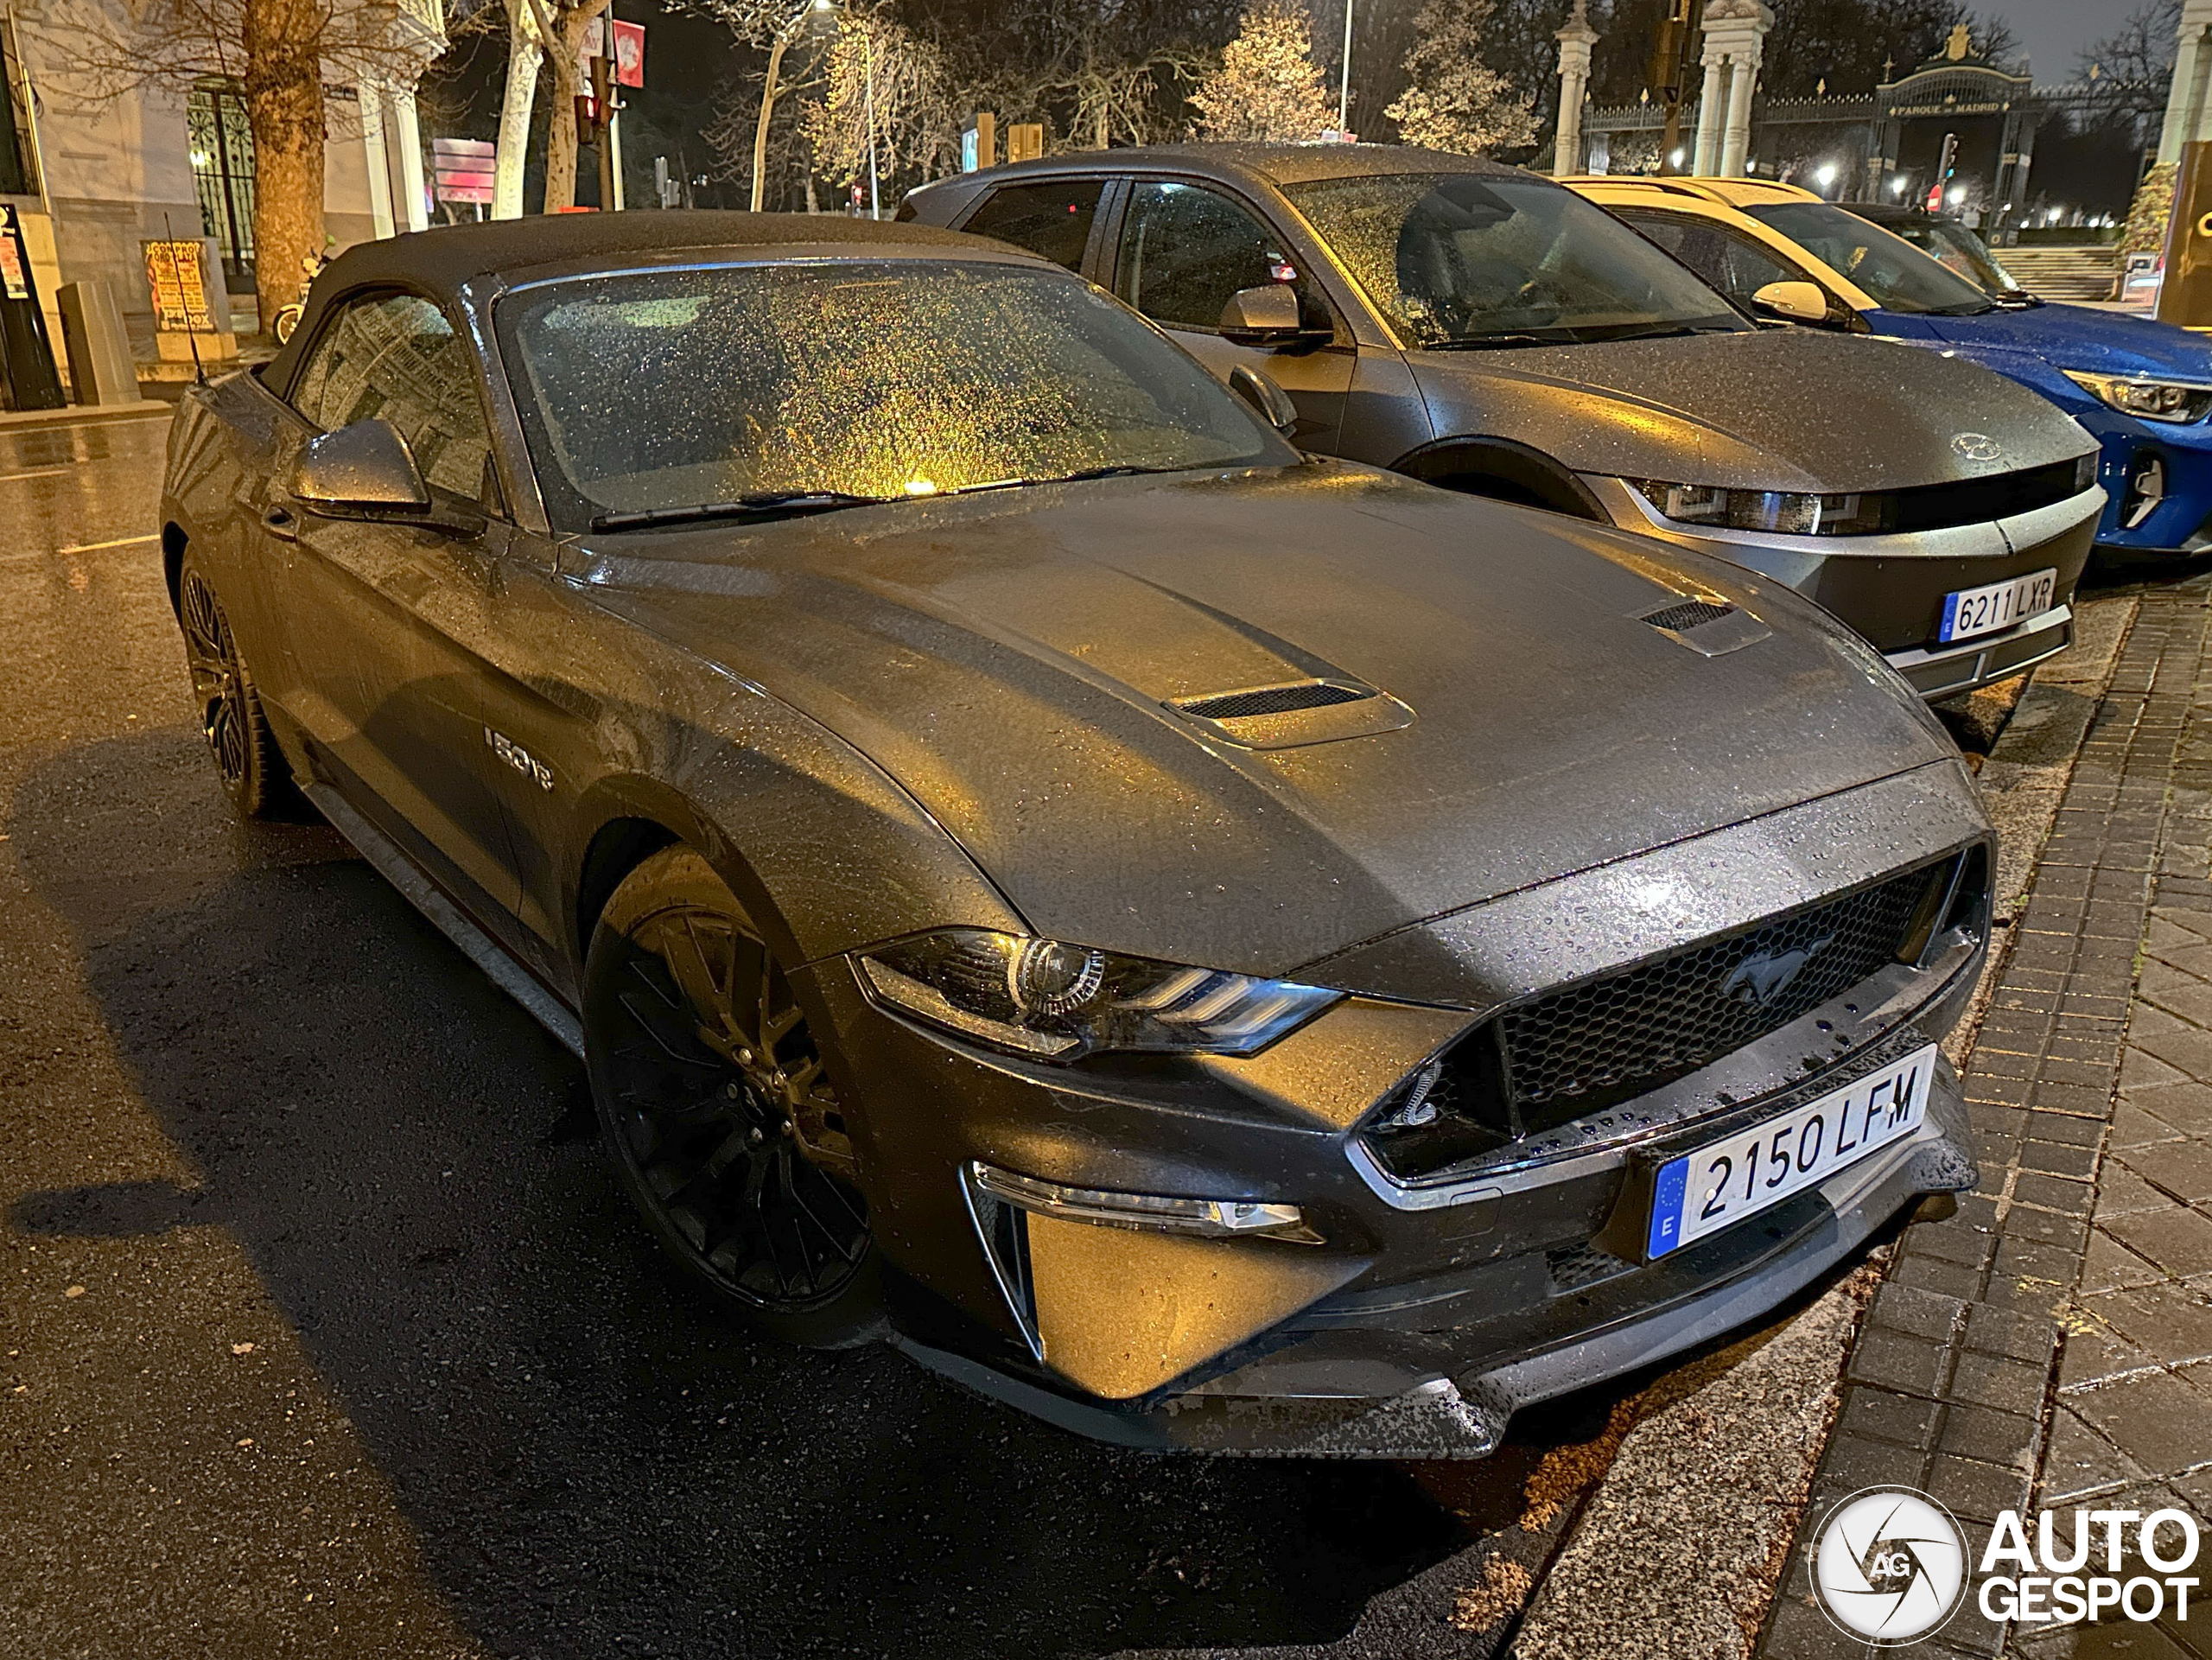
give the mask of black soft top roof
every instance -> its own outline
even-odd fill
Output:
[[[831,248],[860,258],[874,253],[909,256],[925,249],[1005,255],[1020,252],[1005,245],[928,226],[823,215],[777,214],[697,210],[652,210],[613,213],[557,214],[448,226],[358,244],[339,255],[316,284],[302,321],[268,372],[271,385],[289,385],[297,353],[313,333],[330,297],[364,286],[402,284],[445,302],[477,278],[517,275],[539,268],[587,264],[599,255],[613,258],[690,251],[746,254]]]

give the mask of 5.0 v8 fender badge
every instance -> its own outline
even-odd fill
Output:
[[[501,760],[527,778],[534,779],[542,790],[549,792],[554,788],[555,779],[552,771],[534,757],[526,749],[486,725],[483,730],[486,744]]]

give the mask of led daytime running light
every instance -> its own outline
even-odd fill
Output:
[[[981,1193],[1028,1213],[1138,1230],[1159,1231],[1215,1238],[1266,1237],[1300,1243],[1323,1243],[1322,1237],[1306,1224],[1297,1205],[1248,1200],[1181,1198],[1075,1187],[1020,1175],[978,1161],[968,1166],[969,1179]]]

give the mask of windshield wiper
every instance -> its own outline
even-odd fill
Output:
[[[1123,464],[1096,467],[1061,474],[1007,479],[965,487],[947,493],[960,494],[1119,477],[1192,470],[1183,466],[1147,466]]]
[[[1459,336],[1427,342],[1421,350],[1473,350],[1531,346],[1550,346],[1576,343],[1573,336],[1547,336],[1524,332],[1502,332],[1494,334]]]
[[[833,491],[794,491],[757,493],[720,502],[601,513],[589,521],[594,531],[618,531],[720,518],[769,518],[804,515],[865,505],[876,505],[895,499]]]

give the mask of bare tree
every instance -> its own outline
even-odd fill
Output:
[[[1212,139],[1309,140],[1327,129],[1334,115],[1313,58],[1309,14],[1287,0],[1260,0],[1244,12],[1237,35],[1224,48],[1218,65],[1203,76],[1189,100],[1199,114],[1203,135]]]
[[[255,152],[254,244],[259,318],[264,331],[304,286],[303,261],[325,249],[325,81],[355,85],[366,79],[411,82],[444,40],[435,6],[340,3],[340,0],[149,0],[130,9],[82,2],[49,13],[48,28],[72,48],[68,67],[52,85],[57,94],[99,105],[141,90],[181,98],[211,78],[241,90]]]
[[[2079,54],[2079,73],[2089,90],[2091,122],[2133,123],[2139,134],[2162,114],[2174,69],[2180,22],[2181,0],[2149,0],[2126,18],[2116,31],[2090,44]]]
[[[1528,144],[1537,136],[1531,97],[1519,92],[1482,60],[1491,0],[1427,0],[1415,21],[1416,41],[1404,60],[1409,85],[1386,112],[1408,143],[1453,152],[1478,153]]]
[[[823,94],[808,105],[804,133],[823,172],[841,185],[852,185],[868,175],[871,159],[880,179],[898,175],[928,179],[957,169],[960,156],[958,101],[942,49],[883,10],[869,11],[849,6],[839,15],[824,63]]]
[[[1047,80],[1045,90],[1067,105],[1071,142],[1102,150],[1118,142],[1138,146],[1173,136],[1160,113],[1163,79],[1193,85],[1209,65],[1211,56],[1181,42],[1167,42],[1136,56],[1117,50],[1096,27],[1084,34],[1066,67]]]

